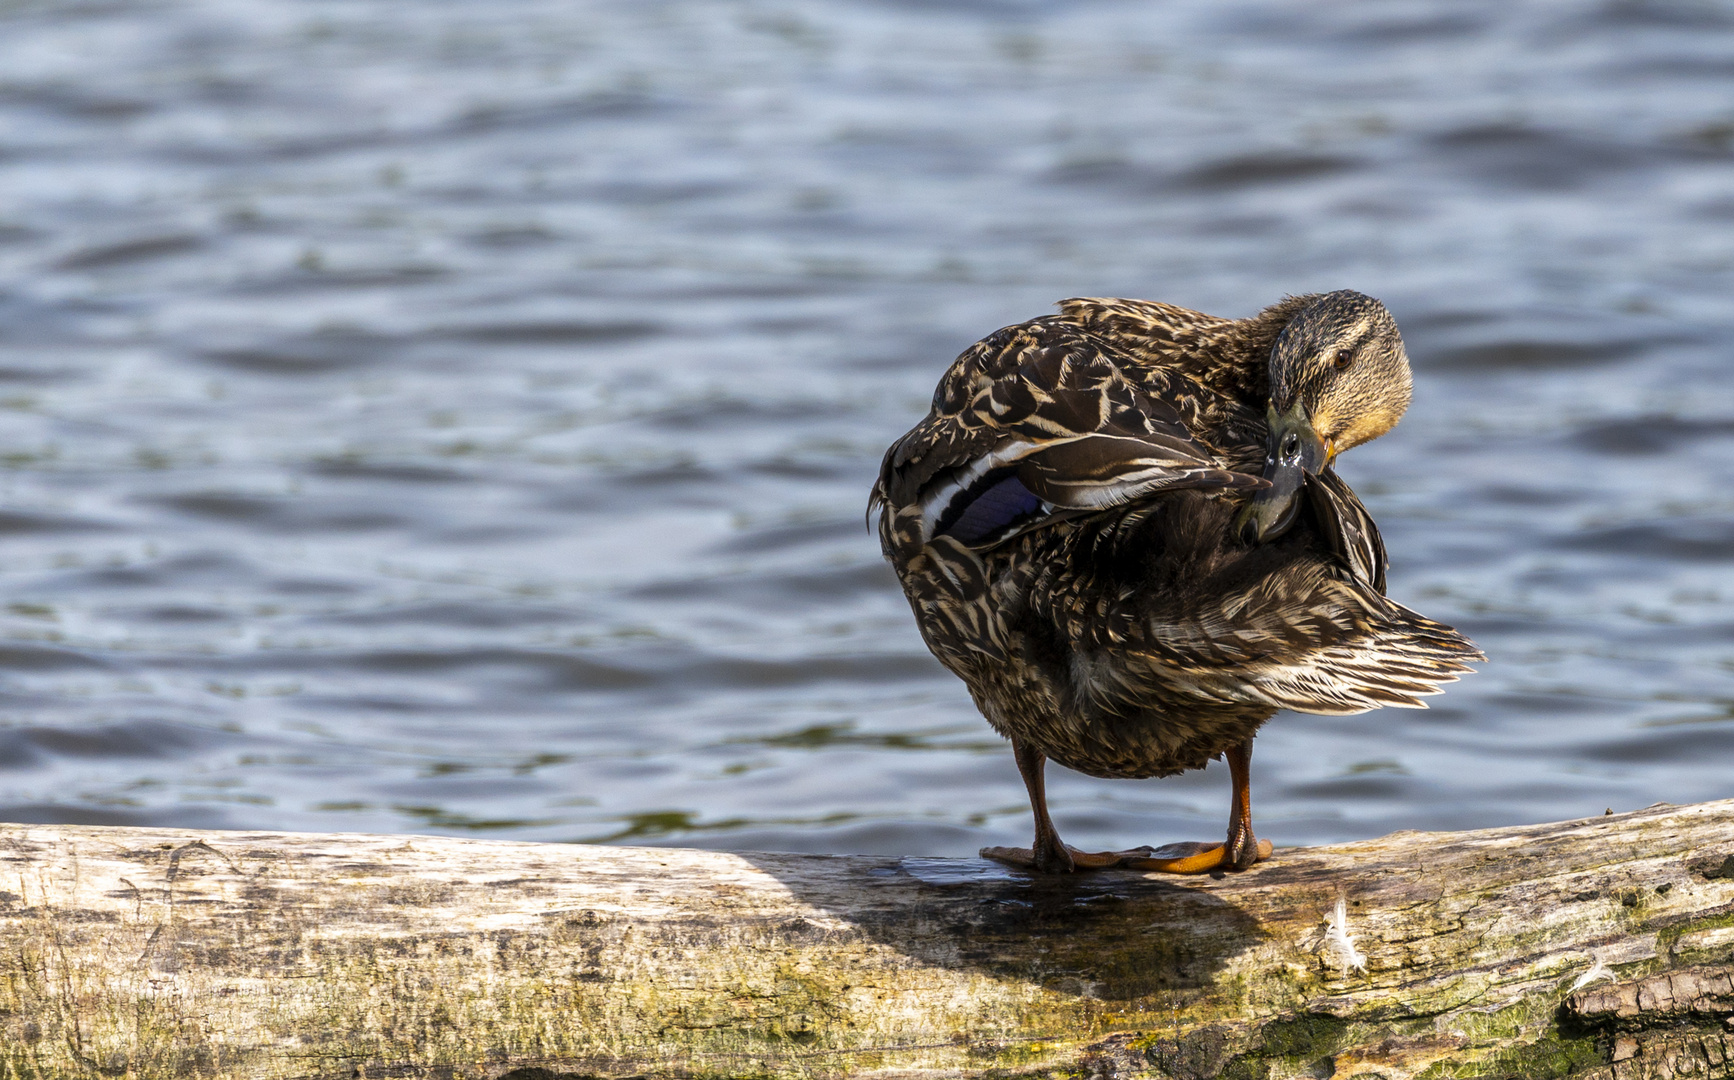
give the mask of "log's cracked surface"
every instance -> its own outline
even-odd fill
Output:
[[[1236,1078],[1581,1077],[1605,1080],[1734,1075],[1734,803],[1724,802],[1548,825],[1453,834],[1406,833],[1339,847],[1285,850],[1245,874],[1187,880],[1122,871],[1044,880],[978,860],[737,854],[408,837],[276,834],[54,826],[0,825],[0,1080],[12,1077],[643,1077],[1015,1076]]]

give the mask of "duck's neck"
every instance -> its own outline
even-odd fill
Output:
[[[1208,386],[1243,403],[1261,417],[1269,401],[1271,390],[1269,362],[1276,340],[1291,319],[1317,297],[1311,295],[1287,297],[1252,317],[1223,324],[1196,352],[1193,374]]]

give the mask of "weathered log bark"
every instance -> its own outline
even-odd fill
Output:
[[[1332,848],[1279,850],[1275,859],[1243,874],[1183,880],[1123,871],[1041,880],[977,860],[732,854],[447,839],[0,825],[0,1077],[477,1077],[896,1076],[1455,1077],[1480,1076],[1642,1078],[1734,1073],[1734,801],[1549,825],[1455,834],[1406,833]]]

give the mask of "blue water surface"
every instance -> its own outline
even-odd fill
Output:
[[[1377,2],[730,0],[67,0],[0,7],[0,820],[447,833],[515,838],[944,855],[1028,840],[1028,809],[1010,754],[922,643],[861,514],[881,450],[919,417],[944,366],[974,339],[1074,295],[1147,296],[1238,317],[1290,293],[1353,287],[1384,299],[1399,318],[1416,370],[1416,403],[1402,426],[1341,464],[1385,529],[1395,598],[1471,633],[1491,660],[1427,711],[1275,718],[1257,742],[1254,797],[1261,832],[1282,844],[1546,820],[1734,795],[1734,6],[1709,2]],[[1116,845],[1218,836],[1227,810],[1220,767],[1163,781],[1099,781],[1052,769],[1050,799],[1068,840]]]

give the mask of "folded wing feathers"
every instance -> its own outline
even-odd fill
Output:
[[[1382,707],[1427,708],[1422,698],[1436,695],[1484,656],[1455,629],[1428,619],[1377,594],[1362,582],[1322,579],[1307,590],[1311,599],[1297,604],[1261,589],[1225,600],[1217,614],[1151,625],[1146,643],[1154,663],[1196,693],[1223,701],[1242,701],[1312,713],[1346,715]]]
[[[1315,516],[1324,531],[1326,542],[1354,575],[1381,594],[1385,593],[1387,556],[1378,528],[1354,492],[1331,470],[1327,470],[1308,482],[1307,492],[1317,511]]]
[[[1427,708],[1422,698],[1442,693],[1445,686],[1471,670],[1466,661],[1485,659],[1468,640],[1449,627],[1430,621],[1394,603],[1385,620],[1334,646],[1249,665],[1237,681],[1243,691],[1278,707],[1313,713],[1347,715],[1381,707]]]
[[[1014,467],[1019,481],[1044,503],[1045,512],[1106,510],[1163,491],[1200,487],[1239,488],[1260,486],[1264,481],[1220,467],[1208,449],[1195,441],[1172,406],[1135,388],[1106,355],[1075,336],[1061,340],[1066,348],[1023,345],[1034,358],[997,378],[985,378],[972,369],[954,371],[951,383],[970,375],[967,399],[959,388],[935,398],[957,402],[956,411],[934,415],[889,451],[875,497],[894,506],[920,503],[923,543],[941,532],[941,522],[958,519],[965,506],[956,500],[978,497],[988,486],[989,475]],[[1040,520],[1021,524],[1018,533],[1041,524]],[[994,533],[993,542],[1003,542],[1005,535]]]

